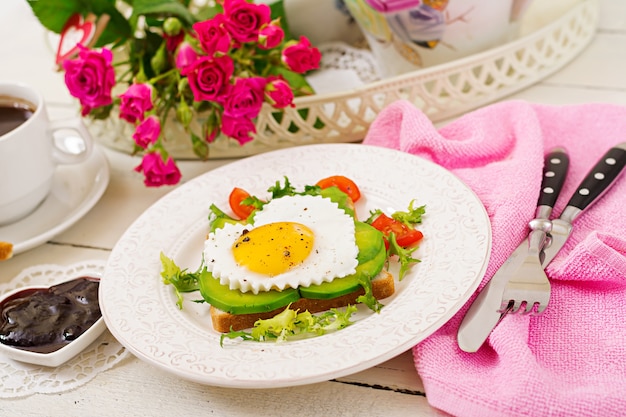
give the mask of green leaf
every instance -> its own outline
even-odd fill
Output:
[[[375,298],[373,294],[373,290],[371,281],[371,277],[364,274],[359,274],[358,279],[359,283],[364,290],[364,294],[356,298],[356,302],[364,304],[374,312],[379,313],[384,306],[384,305]]]
[[[402,280],[410,268],[413,263],[421,262],[420,260],[412,257],[412,253],[418,249],[417,246],[409,248],[404,248],[397,244],[396,237],[393,232],[389,234],[389,248],[388,252],[389,256],[397,255],[400,265],[399,276],[399,280]]]
[[[119,12],[115,6],[115,2],[110,0],[97,0],[95,1],[87,2],[91,7],[90,11],[98,16],[105,14],[109,15],[109,21],[102,34],[98,40],[95,46],[99,47],[119,42],[131,37],[132,35],[132,29],[130,24],[123,15]]]
[[[410,227],[413,227],[413,225],[418,224],[422,222],[422,215],[425,214],[425,205],[421,206],[415,208],[413,207],[415,200],[412,200],[409,205],[408,211],[397,211],[393,213],[391,217],[396,220],[401,222]]]
[[[86,17],[90,12],[99,17],[105,14],[109,15],[110,20],[102,34],[96,43],[96,46],[106,45],[115,42],[120,39],[130,37],[132,33],[130,25],[121,13],[115,8],[115,0],[94,0],[90,1],[78,0],[27,0],[35,15],[43,26],[50,31],[57,33],[61,32],[65,24],[71,16],[78,13]]]
[[[177,17],[182,21],[188,25],[191,25],[196,22],[195,18],[187,8],[177,0],[134,0],[133,5],[133,14],[138,15],[144,15],[153,14],[160,15],[163,17],[168,17],[172,16]]]
[[[252,330],[251,335],[254,340],[265,340],[269,338],[277,339],[277,341],[281,341],[286,340],[287,336],[295,334],[295,323],[298,311],[287,308],[272,318],[263,320],[258,320],[255,324]]]
[[[196,17],[197,21],[203,21],[211,19],[216,15],[223,12],[223,8],[221,5],[216,3],[214,6],[208,7],[203,7],[196,13]]]
[[[283,77],[289,84],[294,92],[295,96],[302,95],[300,92],[306,92],[306,94],[310,94],[313,90],[307,81],[304,75],[291,71],[286,68],[279,66],[274,66],[269,69],[269,74],[274,75],[279,75]]]
[[[185,270],[181,270],[179,266],[171,259],[161,252],[160,257],[162,268],[161,274],[162,280],[165,285],[173,285],[174,287],[177,298],[177,306],[182,309],[183,298],[182,293],[191,292],[195,291],[199,289],[198,278],[199,274],[202,272],[203,266],[202,264],[195,273],[189,273]]]
[[[243,224],[244,222],[234,219],[229,216],[224,212],[218,208],[215,204],[211,204],[210,208],[210,212],[208,218],[210,226],[210,232],[213,233],[216,229],[223,228],[226,223],[234,224],[241,223]]]
[[[79,0],[27,0],[34,14],[45,28],[56,33],[60,33],[67,20],[75,13],[84,13],[86,9],[85,5]]]
[[[231,339],[240,338],[244,340],[262,341],[273,340],[277,342],[282,342],[291,338],[299,336],[316,336],[342,329],[352,324],[351,317],[357,311],[357,307],[353,305],[348,305],[344,311],[334,308],[318,315],[314,315],[307,311],[301,313],[288,307],[274,317],[267,319],[260,319],[256,321],[251,332],[243,331],[231,331],[222,335],[220,341],[221,347],[226,338]]]
[[[192,132],[190,133],[193,147],[193,153],[197,156],[202,160],[208,160],[209,152],[209,147],[207,143],[194,133]]]
[[[290,196],[295,195],[295,188],[291,184],[288,178],[285,175],[284,179],[285,181],[284,186],[280,186],[280,181],[276,181],[275,185],[269,188],[268,191],[272,193],[272,198],[279,198],[285,196]]]
[[[227,333],[223,333],[220,337],[220,347],[223,347],[223,343],[225,339],[233,339],[240,338],[243,340],[253,340],[253,339],[248,332],[244,331],[235,331],[231,330],[231,331]]]
[[[293,36],[290,30],[289,25],[284,7],[284,0],[277,0],[269,4],[271,13],[271,18],[274,19],[280,18],[281,28],[282,26],[285,36],[285,40],[293,39]]]

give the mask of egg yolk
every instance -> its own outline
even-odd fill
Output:
[[[249,231],[245,230],[235,242],[232,249],[234,258],[238,264],[247,268],[251,271],[271,277],[282,273],[302,263],[308,256],[313,248],[314,236],[313,231],[303,224],[292,222],[276,222],[257,227]]]

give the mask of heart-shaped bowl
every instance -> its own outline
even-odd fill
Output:
[[[92,274],[88,276],[74,277],[49,286],[37,285],[21,287],[7,293],[0,298],[0,354],[17,361],[52,367],[60,366],[84,350],[102,334],[106,327],[99,308],[97,291],[95,291],[95,300],[89,299],[89,295],[93,295],[93,286],[90,294],[85,288],[101,281],[99,274]],[[91,311],[82,315],[85,323],[77,323],[74,315],[66,311],[71,309],[82,311],[87,305]],[[23,345],[18,348],[16,340],[25,340],[23,334],[29,331],[31,346]],[[71,317],[59,325],[59,312],[64,310]],[[54,341],[49,339],[54,333]],[[81,292],[82,287],[85,291]]]

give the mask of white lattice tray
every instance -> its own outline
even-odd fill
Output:
[[[571,0],[560,3],[554,19],[555,4],[551,2],[537,2],[534,13],[529,11],[524,19],[522,33],[519,39],[476,55],[394,77],[375,81],[344,91],[296,98],[294,108],[287,108],[279,123],[272,115],[268,105],[257,119],[257,134],[254,141],[241,146],[233,140],[222,137],[211,144],[210,155],[211,159],[248,156],[270,150],[313,143],[340,142],[356,142],[362,140],[370,124],[384,107],[399,99],[406,99],[422,110],[433,122],[445,120],[502,98],[531,85],[560,69],[586,47],[593,37],[598,21],[598,0]],[[128,151],[132,149],[130,125],[110,119],[92,126],[92,132],[110,147]],[[194,158],[186,135],[181,131],[182,140],[173,140],[174,134],[169,135],[168,149],[176,158]]]

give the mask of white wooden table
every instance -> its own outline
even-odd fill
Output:
[[[273,415],[308,416],[337,415],[400,415],[431,416],[444,414],[429,406],[422,383],[413,366],[410,351],[365,371],[333,381],[282,389],[244,390],[211,387],[185,381],[132,357],[75,390],[59,394],[38,394],[20,399],[0,401],[0,415],[47,416],[132,416],[208,415],[225,416]],[[106,259],[118,239],[135,218],[172,188],[147,189],[132,168],[138,164],[138,159],[112,150],[105,150],[111,169],[110,183],[103,197],[91,211],[68,230],[42,245],[0,264],[0,282],[7,282],[27,266],[48,263],[65,265],[89,259]],[[589,47],[572,62],[549,78],[507,99],[524,99],[532,102],[561,105],[591,102],[626,104],[626,2],[600,0],[600,28]],[[61,75],[53,72],[49,51],[43,42],[44,32],[32,14],[25,0],[3,0],[0,4],[0,79],[26,82],[41,90],[49,104],[49,111],[53,118],[73,111],[75,107],[65,88]],[[229,161],[183,162],[181,168],[186,180]]]

